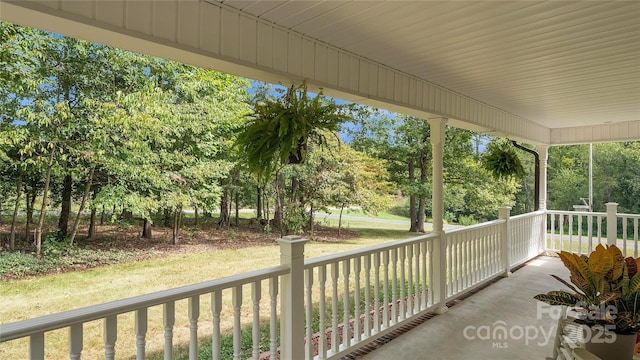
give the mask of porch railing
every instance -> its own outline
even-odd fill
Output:
[[[83,353],[83,341],[91,335],[82,326],[96,320],[103,322],[103,350],[106,359],[115,359],[116,334],[135,338],[135,349],[127,349],[141,359],[147,358],[148,315],[162,316],[162,330],[156,335],[164,338],[164,359],[173,359],[175,327],[189,328],[189,359],[196,359],[198,355],[198,337],[205,334],[197,325],[205,321],[211,324],[206,334],[212,340],[212,359],[222,359],[221,339],[227,329],[233,337],[233,359],[248,357],[255,359],[335,359],[384,335],[409,321],[428,312],[446,310],[446,301],[495,277],[508,275],[511,267],[538,255],[543,248],[540,235],[544,228],[544,211],[511,217],[508,208],[502,208],[498,220],[437,234],[432,234],[304,261],[304,240],[296,237],[287,237],[278,240],[281,248],[281,264],[275,267],[160,292],[8,324],[0,325],[0,343],[29,337],[29,359],[45,359],[45,333],[65,328],[69,335],[69,357],[78,360]],[[129,332],[117,327],[120,316],[134,316],[136,327]],[[240,338],[250,328],[252,349],[242,353]],[[176,302],[187,303],[185,324],[177,320]],[[229,330],[220,325],[223,320],[229,324]],[[200,313],[204,305],[211,310]],[[127,352],[119,345],[118,352]],[[161,311],[149,310],[160,306]]]
[[[617,203],[607,203],[607,212],[561,211],[547,211],[548,216],[549,230],[546,241],[548,249],[554,251],[567,251],[585,254],[589,253],[599,244],[615,244],[620,247],[624,255],[638,257],[640,245],[639,241],[639,228],[640,214],[631,214],[617,213]]]

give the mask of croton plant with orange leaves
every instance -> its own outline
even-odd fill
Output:
[[[613,245],[604,246],[598,245],[594,251],[587,256],[563,251],[559,254],[564,266],[570,271],[570,283],[556,275],[550,275],[573,291],[560,290],[537,295],[533,298],[552,305],[564,305],[573,308],[581,313],[580,320],[587,325],[615,325],[614,332],[621,334],[635,333],[640,329],[640,274],[638,270],[640,266],[640,258],[625,257],[617,246]]]

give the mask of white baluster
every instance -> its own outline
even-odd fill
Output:
[[[44,360],[44,333],[38,333],[30,335],[29,346],[29,358],[32,360]]]
[[[389,327],[389,252],[385,249],[382,254],[383,256],[383,268],[384,272],[383,285],[383,294],[384,298],[382,302],[383,310],[383,324],[385,328]]]
[[[593,215],[590,215],[586,217],[589,222],[587,225],[587,231],[589,234],[589,253],[590,255],[593,250]]]
[[[198,321],[200,313],[200,299],[198,295],[192,297],[188,300],[190,337],[189,352],[189,360],[198,360]]]
[[[413,249],[412,251],[414,255],[415,261],[415,278],[414,283],[415,281],[414,294],[414,309],[413,314],[419,313],[420,309],[420,296],[421,292],[420,279],[421,274],[420,267],[420,258],[421,260],[420,252],[421,242],[418,242],[413,245]]]
[[[582,246],[582,215],[577,215],[578,221],[578,253],[580,254],[584,253]]]
[[[253,343],[252,354],[254,359],[259,359],[260,353],[260,312],[261,290],[261,281],[257,281],[252,284],[252,291],[253,313],[252,341]]]
[[[602,216],[600,215],[597,216],[598,232],[598,243],[601,244],[602,242]]]
[[[269,287],[270,291],[270,306],[271,310],[270,319],[270,360],[276,360],[277,356],[277,349],[278,345],[277,338],[277,311],[278,289],[278,278],[279,277],[275,276],[270,279]]]
[[[350,260],[348,259],[342,262],[343,266],[343,283],[344,287],[343,294],[343,308],[344,312],[343,317],[343,329],[342,336],[343,344],[345,348],[349,347],[351,342],[351,333],[349,324],[350,314],[350,290],[349,286],[350,270]]]
[[[622,217],[623,233],[623,254],[626,258],[627,257],[627,253],[628,235],[627,237],[628,218],[626,217]]]
[[[638,239],[639,234],[638,223],[638,217],[634,218],[634,257],[638,258],[638,243],[639,237]]]
[[[569,250],[570,252],[574,252],[573,241],[574,236],[573,235],[573,220],[574,216],[572,215],[568,215],[568,220],[569,226],[568,224],[569,232],[568,230],[569,240]]]
[[[338,262],[331,263],[332,292],[332,319],[331,348],[333,353],[337,353],[339,350],[338,317]]]
[[[406,298],[406,290],[405,292],[406,286],[405,278],[406,266],[406,250],[404,246],[400,246],[399,251],[400,276],[400,282],[399,286],[400,290],[399,305],[399,315],[400,319],[406,319],[406,308],[405,304]]]
[[[365,286],[365,290],[364,294],[365,298],[364,313],[364,329],[365,337],[371,336],[371,317],[370,315],[372,310],[371,307],[371,258],[370,254],[366,254],[364,257]]]
[[[377,333],[381,330],[380,313],[380,253],[376,252],[374,255],[374,328]]]
[[[481,263],[482,267],[482,277],[481,281],[487,278],[489,272],[488,268],[489,260],[489,250],[487,242],[487,237],[488,239],[490,228],[484,228],[481,232],[480,243],[479,241],[482,251]]]
[[[173,328],[175,324],[175,301],[169,301],[163,305],[164,331],[165,344],[164,349],[164,360],[173,360]]]
[[[243,286],[239,285],[232,288],[232,301],[234,313],[233,338],[233,349],[234,354],[233,356],[234,360],[241,360],[240,356],[241,348],[241,316],[242,294],[242,287]]]
[[[559,250],[562,251],[564,250],[564,216],[563,214],[559,214],[558,227],[559,225]]]
[[[115,345],[117,338],[117,318],[114,314],[104,319],[104,332],[105,354],[105,360],[114,360],[115,356]]]
[[[444,250],[446,255],[446,262],[445,260],[446,269],[445,273],[441,275],[442,279],[445,283],[445,294],[443,294],[443,298],[445,298],[449,295],[454,292],[453,283],[454,272],[452,267],[453,259],[452,244],[454,240],[457,235],[446,235],[446,245]]]
[[[467,239],[462,240],[462,247],[460,251],[461,253],[462,259],[461,263],[463,267],[464,265],[462,286],[467,289],[470,285],[470,278],[471,276],[470,271],[472,264],[472,260],[469,255],[470,253],[471,242]]]
[[[305,310],[306,318],[306,345],[305,347],[306,351],[305,356],[307,360],[313,359],[313,353],[314,355],[313,342],[312,316],[313,304],[312,293],[313,279],[313,268],[305,270],[306,306]]]
[[[75,324],[70,326],[69,338],[70,358],[72,360],[81,360],[81,354],[83,347],[83,324],[81,323],[79,324]]]
[[[428,299],[432,292],[430,290],[429,292],[430,282],[428,267],[431,263],[429,256],[429,244],[432,240],[425,240],[420,243],[421,252],[420,256],[422,268],[422,273],[421,271],[422,278],[421,309],[423,310],[427,308],[431,303]]]
[[[362,331],[360,323],[361,312],[360,295],[361,290],[360,283],[361,263],[361,259],[359,256],[354,259],[354,320],[354,337],[356,342],[361,341],[361,333]]]
[[[414,287],[413,278],[413,244],[409,244],[407,248],[407,266],[408,270],[407,277],[408,275],[407,282],[407,291],[406,295],[407,301],[405,316],[405,319],[407,313],[410,315],[414,313],[413,302],[413,285]]]
[[[398,291],[398,273],[397,275],[398,258],[397,249],[393,247],[390,251],[391,258],[392,280],[392,303],[391,307],[392,311],[391,321],[396,324],[398,320],[398,297],[397,299]]]
[[[319,333],[320,331],[318,346],[318,355],[320,359],[325,359],[327,355],[326,320],[325,313],[326,315],[326,265],[320,265],[318,268],[319,296]]]
[[[551,222],[551,227],[550,225],[551,231],[551,250],[555,251],[556,250],[557,250],[555,242],[555,214],[550,214]]]
[[[146,335],[148,327],[148,308],[144,308],[136,311],[135,320],[136,342],[136,358],[139,360],[144,360],[146,357]]]
[[[222,295],[221,290],[217,290],[211,293],[212,328],[212,360],[221,360],[221,343],[220,320],[220,316],[222,305]]]
[[[427,255],[426,259],[428,262],[428,268],[425,273],[426,277],[425,280],[425,284],[428,284],[428,288],[426,290],[426,294],[428,298],[427,305],[433,305],[435,302],[435,297],[433,285],[434,279],[434,263],[433,259],[434,255],[434,241],[441,241],[438,239],[430,239],[426,244],[427,248],[426,255]]]

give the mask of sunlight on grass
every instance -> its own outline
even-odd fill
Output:
[[[365,217],[370,218],[376,219],[395,220],[407,221],[411,220],[408,217],[397,215],[387,212],[381,212],[377,214],[367,213],[361,210],[357,209],[345,209],[343,212],[343,216]],[[335,215],[340,215],[340,209],[334,209],[330,211],[330,214]]]
[[[2,324],[154,292],[278,265],[280,254],[276,242],[271,246],[260,246],[237,249],[176,254],[165,257],[114,265],[82,271],[0,282],[1,305],[0,316]],[[357,238],[327,242],[311,241],[305,246],[305,258],[312,258],[416,236],[406,231],[408,225],[402,225],[356,221],[344,221],[343,228],[358,233]],[[130,336],[135,324],[133,313],[118,316],[118,333],[117,352],[125,357],[135,353],[135,336]],[[82,356],[89,358],[101,357],[103,349],[101,330],[102,323],[97,321],[85,325],[85,349]],[[147,346],[148,350],[163,349],[162,307],[151,307],[149,311],[149,328]],[[46,333],[47,359],[67,358],[68,330]],[[19,359],[28,357],[28,341],[24,339],[3,344],[0,353],[1,358]],[[187,321],[186,301],[178,301],[176,305],[176,324]],[[189,340],[188,328],[176,326],[174,337],[175,344]],[[210,309],[210,297],[202,296],[201,313],[206,314]],[[210,331],[210,321],[201,321],[200,327],[203,332]],[[335,226],[338,220],[326,219],[321,224]],[[222,329],[231,329],[231,323],[222,323]],[[251,308],[250,296],[242,307]],[[230,293],[223,297],[230,300]]]

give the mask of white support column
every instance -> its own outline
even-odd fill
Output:
[[[304,244],[309,240],[296,236],[286,236],[276,240],[280,245],[281,261],[281,265],[286,265],[290,267],[290,273],[282,277],[281,288],[281,360],[295,360],[304,359],[304,321],[305,317],[304,310]]]
[[[606,203],[607,213],[607,245],[613,245],[617,244],[617,209],[618,203],[612,202]]]
[[[499,207],[499,219],[505,220],[502,231],[501,238],[501,253],[502,261],[504,268],[503,277],[508,277],[512,274],[510,270],[511,254],[511,243],[509,226],[510,218],[510,213],[511,207],[505,207]]]
[[[547,211],[547,177],[548,155],[548,145],[538,145],[537,147],[539,155],[540,182],[539,193],[539,210]]]
[[[443,228],[444,207],[443,198],[444,191],[443,174],[443,157],[447,118],[434,118],[428,120],[430,127],[430,139],[432,146],[433,161],[432,180],[432,207],[433,227],[432,232],[439,235],[439,239],[434,244],[434,250],[432,254],[433,268],[433,280],[434,300],[438,303],[436,312],[441,314],[447,312],[446,300],[447,294],[446,290],[447,276],[446,249],[446,234]]]
[[[540,242],[538,248],[538,254],[547,249],[547,216],[546,212],[547,208],[547,183],[548,153],[549,146],[545,145],[539,145],[537,146],[539,157],[540,180],[539,193],[539,210],[545,211],[542,222],[540,232]]]

